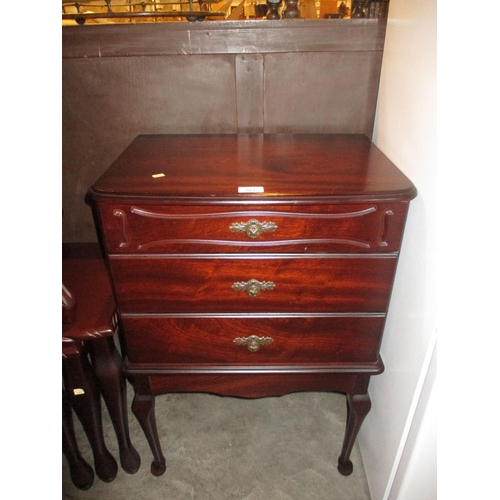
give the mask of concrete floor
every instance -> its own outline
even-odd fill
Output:
[[[341,449],[346,415],[345,395],[324,393],[298,393],[281,397],[250,400],[201,394],[173,394],[156,397],[156,415],[159,434],[168,468],[162,477],[155,477],[149,472],[152,456],[147,442],[137,421],[129,409],[129,420],[132,442],[141,456],[141,467],[135,475],[129,475],[120,468],[114,482],[105,483],[95,476],[93,487],[86,491],[80,491],[72,484],[66,459],[62,456],[62,498],[66,499],[161,500],[308,500],[371,500],[359,451],[356,444],[351,456],[354,466],[353,475],[344,478],[337,470],[337,459]],[[103,419],[106,444],[119,463],[117,442],[107,411],[103,404]],[[93,466],[92,453],[79,422],[75,416],[74,421],[77,438],[83,457]],[[128,387],[129,408],[134,392]]]

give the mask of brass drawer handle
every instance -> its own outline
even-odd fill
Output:
[[[256,297],[260,295],[261,291],[266,290],[274,290],[275,286],[274,282],[270,281],[266,281],[260,282],[256,279],[252,279],[247,282],[237,282],[232,285],[232,289],[236,291],[246,291],[247,295],[252,298]]]
[[[262,222],[262,223],[255,219],[252,219],[247,222],[232,223],[229,229],[233,232],[245,232],[249,239],[255,239],[259,237],[264,232],[273,232],[277,229],[277,225],[273,222]]]
[[[274,340],[270,337],[259,337],[256,335],[252,335],[248,337],[240,337],[233,340],[234,343],[240,345],[246,345],[250,352],[257,352],[260,348],[261,345],[271,344]]]

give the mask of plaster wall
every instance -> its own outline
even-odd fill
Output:
[[[408,437],[415,417],[430,364],[437,327],[436,282],[437,211],[436,180],[437,147],[436,142],[436,0],[413,2],[406,0],[391,0],[384,51],[373,140],[392,161],[413,181],[419,191],[418,198],[412,200],[381,352],[387,370],[380,376],[372,378],[370,392],[373,404],[359,435],[359,442],[371,495],[373,500],[403,499],[395,489],[404,483],[401,474],[415,474],[422,485],[426,480],[431,492],[419,497],[428,500],[435,498],[435,489],[422,469],[403,470],[401,459],[404,453],[410,453]],[[425,434],[421,447],[435,463],[435,432]]]

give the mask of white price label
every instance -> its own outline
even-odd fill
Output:
[[[260,186],[244,186],[242,187],[238,187],[238,193],[263,193],[264,191],[264,187]]]

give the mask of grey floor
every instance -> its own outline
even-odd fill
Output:
[[[132,442],[141,456],[141,467],[135,475],[128,475],[120,467],[116,479],[110,483],[104,483],[96,476],[92,487],[86,491],[80,491],[72,484],[66,459],[62,456],[62,499],[104,499],[227,500],[369,500],[370,496],[359,451],[356,444],[351,456],[354,466],[354,473],[346,478],[338,473],[336,466],[342,443],[346,414],[345,397],[338,394],[316,393],[298,393],[281,397],[248,400],[201,394],[173,394],[156,397],[156,417],[164,455],[167,461],[167,470],[160,478],[150,474],[151,452],[137,420],[129,410],[129,421]],[[104,434],[108,448],[119,463],[117,442],[107,411],[103,405]],[[93,466],[92,453],[79,422],[75,416],[74,423],[78,441],[83,457]],[[129,408],[133,393],[128,387]]]

